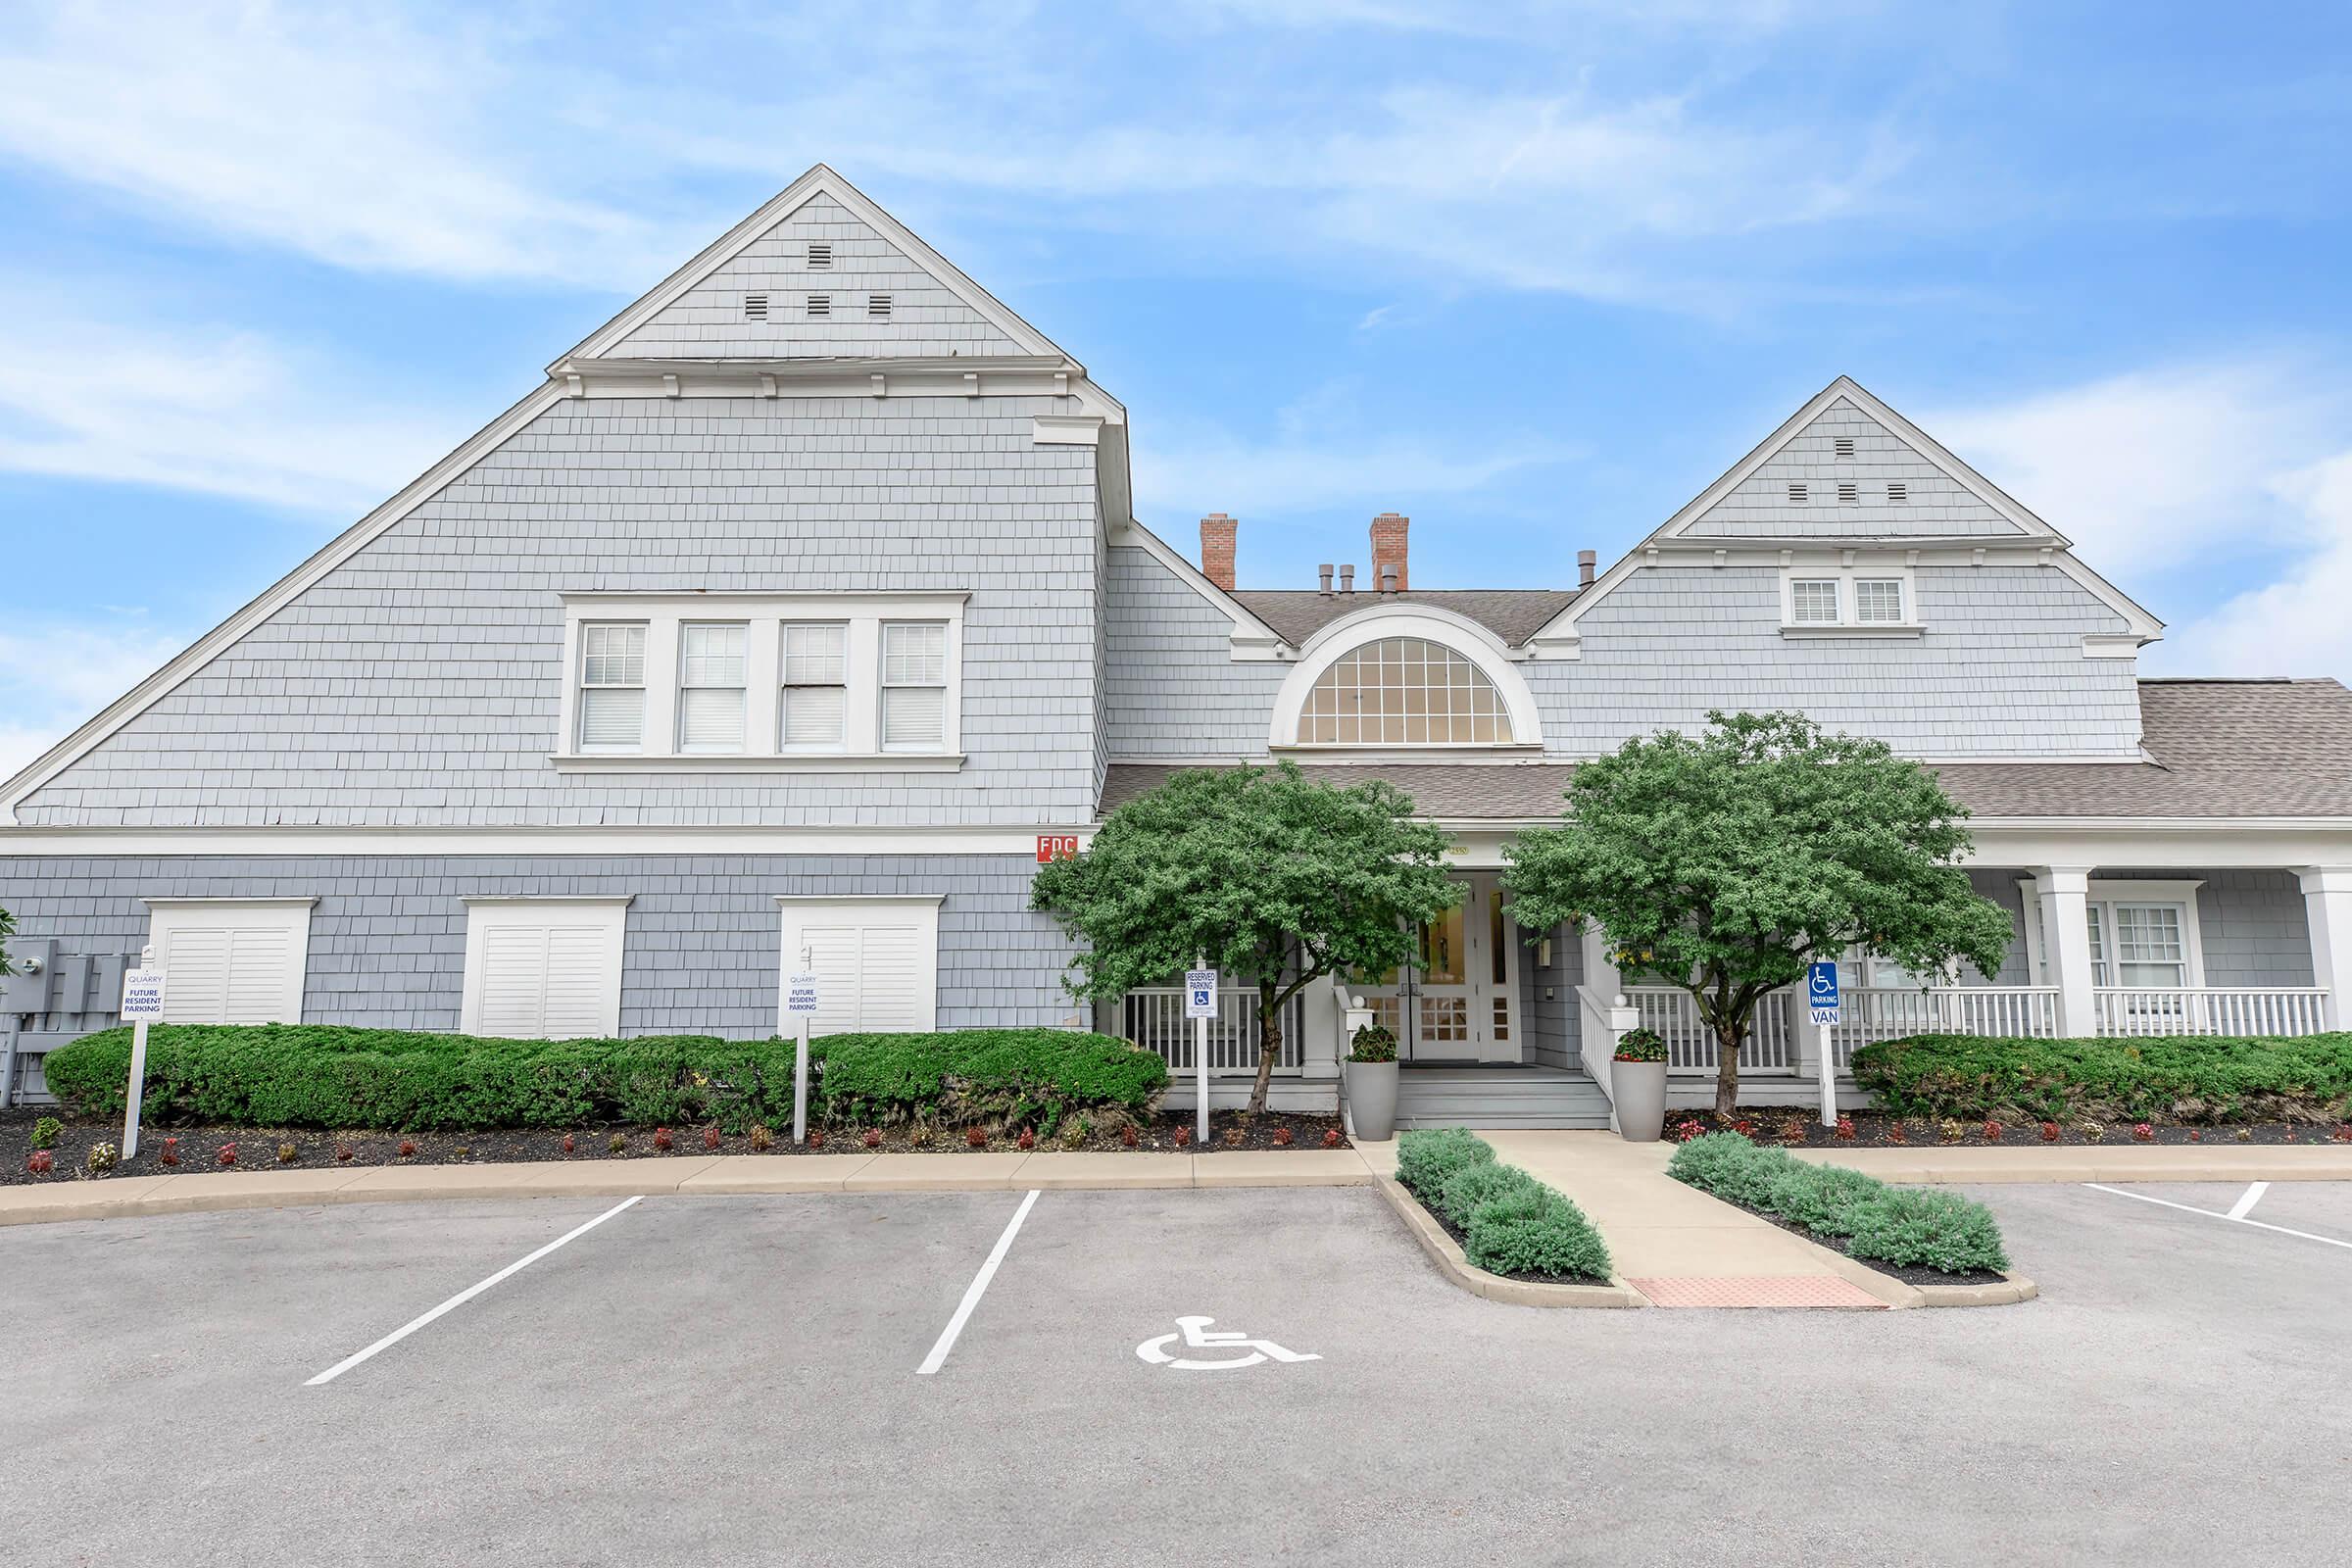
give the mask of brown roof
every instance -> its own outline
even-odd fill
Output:
[[[1576,590],[1427,590],[1386,595],[1369,592],[1324,594],[1314,591],[1237,591],[1231,596],[1261,619],[1286,641],[1297,647],[1323,626],[1344,615],[1374,605],[1398,604],[1421,605],[1452,612],[1481,624],[1513,646],[1524,643],[1577,598]]]
[[[2143,745],[2153,760],[2140,762],[1949,764],[1936,769],[1947,790],[1980,817],[2352,817],[2352,691],[2332,679],[2285,681],[2156,680],[2141,683]],[[1304,763],[1308,774],[1344,786],[1375,777],[1388,779],[1411,795],[1424,815],[1453,820],[1541,818],[1558,815],[1574,763],[1469,763],[1435,761],[1392,764]],[[1160,764],[1120,763],[1109,768],[1102,807],[1106,811],[1162,782],[1175,768]]]

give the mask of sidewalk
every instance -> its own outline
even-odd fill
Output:
[[[682,1156],[556,1162],[206,1172],[0,1187],[0,1225],[226,1209],[496,1197],[768,1194],[1364,1185],[1375,1177],[1364,1153],[1351,1150],[1230,1151],[1208,1153],[987,1152]],[[1393,1144],[1385,1148],[1385,1169],[1394,1169]]]

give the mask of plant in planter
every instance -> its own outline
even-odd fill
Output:
[[[1653,1029],[1640,1027],[1627,1031],[1616,1043],[1610,1066],[1609,1083],[1621,1135],[1629,1142],[1650,1142],[1658,1140],[1664,1123],[1668,1051],[1663,1038]]]
[[[1355,1029],[1344,1066],[1347,1096],[1357,1137],[1369,1140],[1387,1140],[1394,1135],[1398,1070],[1396,1038],[1392,1030],[1378,1023],[1368,1023]]]

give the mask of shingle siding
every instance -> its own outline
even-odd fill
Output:
[[[1291,667],[1288,663],[1235,662],[1229,655],[1232,621],[1142,547],[1116,546],[1109,551],[1105,682],[1109,754],[1121,758],[1171,757],[1264,757],[1274,699]]]
[[[1911,537],[1965,535],[2016,538],[2020,528],[1849,401],[1841,396],[1731,492],[1689,524],[1684,533],[1696,537]],[[1841,505],[1837,496],[1840,482],[1857,486],[1857,501]],[[1902,482],[1909,494],[1902,504],[1889,501],[1888,482]],[[1851,459],[1837,457],[1836,441],[1842,436],[1854,442]],[[1806,486],[1805,502],[1793,502],[1788,494],[1791,481]]]
[[[938,1019],[941,1028],[1057,1024],[1080,1010],[1059,986],[1072,948],[1051,919],[1026,908],[1034,863],[1003,856],[866,857],[757,856],[508,858],[371,856],[368,857],[110,857],[0,859],[0,900],[25,937],[59,938],[69,951],[135,953],[146,937],[149,897],[315,897],[303,1015],[310,1022],[437,1030],[460,1026],[467,918],[464,898],[478,896],[633,896],[625,927],[621,1009],[622,1033],[695,1032],[757,1039],[776,1034],[781,933],[778,896],[940,894]]]
[[[832,198],[820,192],[612,348],[613,357],[695,359],[985,355],[1027,353],[1001,329]],[[810,242],[832,246],[831,267],[811,268],[808,259]],[[766,295],[766,318],[746,318],[745,297]],[[892,302],[887,319],[868,317],[868,299],[887,294]],[[829,314],[814,317],[807,304],[811,294],[830,300]]]
[[[2135,754],[2139,730],[2133,661],[2084,658],[2082,636],[2123,631],[2122,618],[2054,567],[2009,565],[1919,567],[1914,574],[1923,637],[1782,637],[1779,572],[1770,566],[1660,566],[1638,568],[1580,616],[1582,658],[1573,662],[1531,662],[1521,666],[1538,698],[1548,753],[1592,757],[1658,728],[1698,729],[1708,710],[1801,710],[1828,726],[1885,740],[1904,754],[1944,758]]]
[[[573,400],[557,406],[205,666],[26,802],[19,820],[37,825],[1079,823],[1097,800],[1097,512],[1093,448],[1035,444],[1032,422],[1054,399]],[[950,773],[558,775],[548,759],[559,747],[565,590],[806,592],[965,589],[961,771]]]
[[[2308,987],[2315,984],[2306,902],[2296,873],[2284,870],[2229,869],[2199,872],[2123,871],[2099,870],[2096,878],[2119,881],[2177,878],[2201,879],[2197,900],[2205,983],[2213,987]]]
[[[1580,1066],[1582,1013],[1576,989],[1583,983],[1581,939],[1571,926],[1563,926],[1551,933],[1551,964],[1540,964],[1541,946],[1523,945],[1520,955],[1520,1015],[1524,1023],[1527,1051],[1524,1060],[1569,1070]]]

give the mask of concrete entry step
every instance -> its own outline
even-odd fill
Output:
[[[1556,1068],[1511,1064],[1489,1066],[1408,1066],[1398,1076],[1397,1126],[1408,1129],[1461,1124],[1481,1127],[1524,1129],[1606,1129],[1610,1105],[1596,1085],[1583,1074]]]

